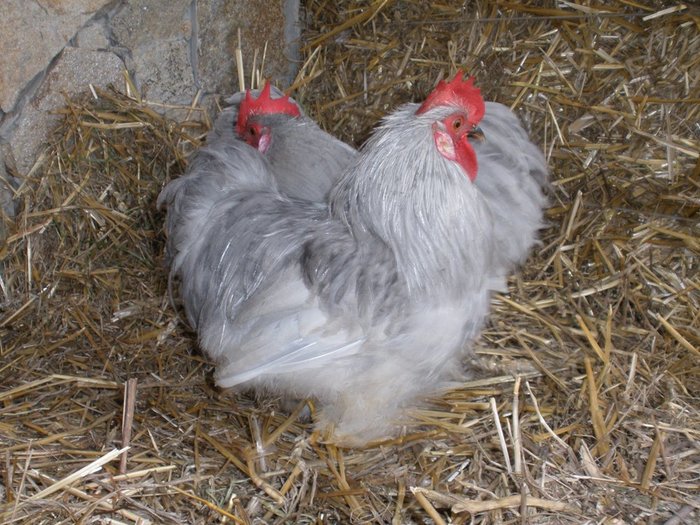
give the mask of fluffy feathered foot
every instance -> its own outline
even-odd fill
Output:
[[[356,448],[364,446],[371,442],[393,438],[399,431],[398,418],[400,414],[399,407],[393,404],[389,405],[379,403],[375,400],[368,400],[357,395],[340,400],[334,404],[323,407],[317,414],[315,420],[315,426],[323,438],[339,446]]]

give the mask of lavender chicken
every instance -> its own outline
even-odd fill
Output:
[[[516,115],[502,103],[486,102],[484,116],[479,124],[484,133],[482,140],[472,142],[479,161],[480,176],[473,180],[493,216],[494,259],[489,271],[489,288],[498,291],[507,291],[506,278],[524,261],[537,241],[538,230],[543,226],[542,211],[546,203],[545,191],[548,186],[548,173],[545,160],[541,152],[530,140]],[[339,177],[342,170],[352,162],[357,152],[351,147],[320,129],[314,122],[302,113],[298,103],[267,83],[254,99],[251,92],[239,93],[228,99],[232,106],[217,119],[214,134],[244,140],[264,154],[270,163],[270,170],[279,190],[286,195],[319,202],[325,201],[329,190]],[[270,97],[270,88],[275,97]]]
[[[325,203],[332,186],[338,179],[343,169],[348,166],[357,153],[354,149],[324,131],[311,119],[304,114],[297,103],[267,82],[261,91],[240,92],[227,99],[230,106],[220,113],[206,142],[242,140],[259,150],[267,159],[273,182],[280,192],[291,197]]]
[[[494,215],[475,181],[484,176],[478,142],[485,105],[478,89],[460,74],[450,82],[441,82],[422,104],[406,104],[385,119],[361,151],[350,160],[331,190],[327,204],[280,193],[270,157],[244,141],[215,136],[193,159],[188,174],[166,185],[158,200],[169,208],[166,224],[172,275],[178,276],[186,314],[197,331],[200,346],[216,364],[216,381],[221,387],[244,386],[292,397],[313,397],[320,402],[317,426],[335,428],[335,440],[358,445],[391,432],[402,408],[444,387],[458,366],[466,343],[477,335],[487,314],[495,253]],[[498,181],[489,187],[498,192]]]

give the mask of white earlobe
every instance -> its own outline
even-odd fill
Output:
[[[269,132],[262,132],[259,139],[257,148],[260,152],[264,154],[270,146],[271,142],[271,137]]]
[[[454,142],[448,133],[439,129],[434,129],[433,132],[435,144],[440,154],[447,159],[454,161],[457,157]]]

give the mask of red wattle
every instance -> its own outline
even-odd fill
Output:
[[[471,145],[465,136],[456,143],[456,160],[462,167],[471,181],[473,182],[476,178],[478,169],[478,165],[476,153]]]

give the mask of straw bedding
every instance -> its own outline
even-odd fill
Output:
[[[164,182],[181,174],[208,127],[209,118],[196,101],[170,120],[162,117],[126,83],[124,93],[104,92],[68,104],[53,143],[16,192],[22,208],[1,248],[0,319],[0,522],[7,523],[692,523],[700,517],[699,276],[700,228],[700,11],[696,5],[645,1],[589,2],[458,2],[309,0],[306,4],[305,61],[291,92],[326,129],[359,146],[380,117],[402,102],[421,100],[438,81],[462,67],[475,76],[486,97],[514,106],[548,157],[554,185],[541,245],[510,283],[510,293],[494,298],[492,318],[468,365],[476,378],[411,414],[401,438],[362,449],[338,449],[313,433],[299,413],[280,410],[274,401],[217,391],[211,384],[211,368],[168,299],[161,216],[153,203]]]

